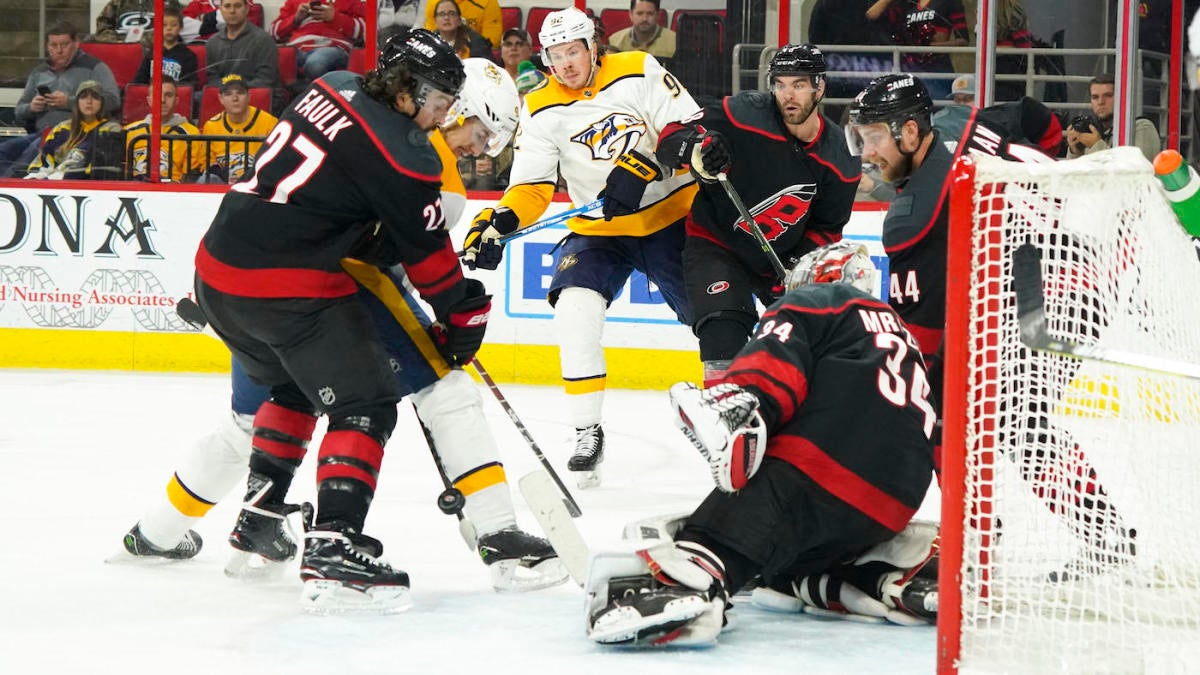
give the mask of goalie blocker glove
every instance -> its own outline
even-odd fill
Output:
[[[479,268],[493,270],[497,268],[503,257],[503,244],[498,240],[520,229],[519,217],[508,207],[489,208],[482,210],[474,219],[471,227],[464,239],[463,262],[472,270]]]
[[[682,432],[708,462],[716,486],[723,492],[732,492],[742,489],[758,469],[767,450],[767,433],[763,419],[758,411],[759,401],[753,393],[734,384],[724,383],[702,390],[688,382],[680,382],[670,387],[670,398],[677,415],[676,423]]]
[[[597,197],[603,201],[602,212],[606,221],[618,217],[632,214],[638,211],[648,183],[662,179],[662,172],[652,159],[635,150],[630,150],[619,157],[607,178],[605,187]]]
[[[485,293],[485,289],[482,283],[475,279],[466,279],[467,289],[465,297],[449,307],[445,317],[430,328],[438,350],[451,366],[460,367],[471,361],[482,344],[485,335],[491,307],[491,295]]]

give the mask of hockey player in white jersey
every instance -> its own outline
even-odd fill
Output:
[[[371,292],[360,292],[379,325],[390,353],[400,366],[403,387],[414,392],[412,399],[437,448],[444,470],[464,497],[460,527],[467,542],[487,564],[496,590],[531,590],[565,581],[566,575],[546,541],[518,530],[499,450],[486,422],[478,389],[465,372],[451,368],[437,355],[409,291],[393,276],[369,265],[346,261],[346,270]],[[252,441],[254,412],[269,392],[246,377],[234,361],[232,411],[212,434],[200,440],[169,480],[166,489],[122,541],[128,554],[144,558],[187,559],[196,556],[202,544],[199,534],[189,529],[246,476]],[[429,136],[443,163],[443,204],[447,222],[457,223],[465,206],[465,189],[456,167],[456,155],[496,153],[506,145],[516,127],[518,98],[514,83],[503,70],[484,59],[465,59],[464,66],[468,79],[442,127]],[[278,573],[295,554],[296,544],[286,525],[286,514],[260,508],[251,501],[244,508],[236,534],[245,550],[236,553],[226,573],[243,578]]]
[[[464,261],[472,268],[496,269],[503,251],[498,239],[536,221],[550,203],[560,172],[573,203],[579,205],[603,196],[603,213],[577,216],[566,223],[571,232],[560,245],[557,265],[547,296],[554,309],[554,328],[560,350],[561,372],[577,443],[567,468],[578,473],[581,488],[596,484],[605,446],[601,415],[607,373],[601,341],[606,309],[635,269],[645,273],[683,324],[689,322],[681,259],[685,218],[697,189],[693,178],[685,171],[671,172],[653,159],[660,131],[669,123],[690,116],[699,109],[686,89],[651,56],[641,51],[599,55],[593,21],[580,9],[568,8],[548,14],[539,35],[553,77],[525,95],[514,153],[510,186],[497,205],[479,212],[464,242]]]

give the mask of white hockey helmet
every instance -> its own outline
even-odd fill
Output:
[[[871,294],[875,294],[879,273],[871,260],[865,246],[847,241],[840,241],[820,247],[804,255],[788,274],[784,284],[789,291],[806,284],[815,283],[847,283],[864,292]]]
[[[594,51],[596,26],[593,20],[583,11],[575,7],[568,8],[549,13],[546,17],[539,31],[539,41],[542,47],[542,54],[546,64],[550,63],[549,47],[568,43],[578,40],[584,40],[588,49]]]
[[[518,125],[519,97],[515,84],[506,71],[485,58],[466,58],[463,62],[466,78],[458,98],[447,114],[447,122],[457,122],[460,126],[473,117],[478,118],[492,135],[487,144],[486,153],[495,158],[510,141]]]

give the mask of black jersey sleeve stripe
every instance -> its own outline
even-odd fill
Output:
[[[773,421],[777,424],[782,424],[791,418],[807,396],[808,384],[806,376],[796,365],[765,350],[748,353],[738,357],[730,367],[726,375],[726,380],[736,384],[754,386],[768,396],[777,404],[779,411],[779,419]]]
[[[404,263],[404,268],[413,284],[425,298],[444,292],[463,280],[462,269],[451,246],[448,242],[446,245],[419,261],[412,263]]]
[[[358,126],[372,142],[390,165],[399,173],[421,181],[440,183],[440,174],[425,174],[414,171],[403,166],[398,163],[391,152],[375,133],[372,128],[362,117],[341,95],[322,80],[318,80],[313,84],[324,91],[331,99],[339,102],[341,110],[356,121]]]

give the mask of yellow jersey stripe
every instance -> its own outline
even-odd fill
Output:
[[[465,497],[492,486],[506,484],[506,477],[502,464],[494,462],[479,467],[458,478],[453,484]]]

